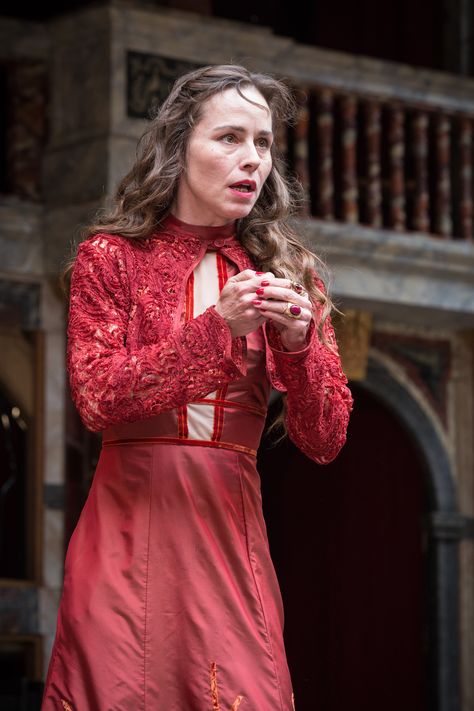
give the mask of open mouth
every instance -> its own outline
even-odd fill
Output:
[[[236,190],[243,193],[251,193],[256,191],[256,185],[254,181],[240,181],[240,182],[233,184],[229,186],[231,189]]]

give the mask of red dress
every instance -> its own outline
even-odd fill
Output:
[[[105,711],[291,711],[293,707],[291,683],[283,644],[283,613],[279,589],[268,548],[255,455],[262,432],[271,385],[287,393],[289,437],[309,456],[322,464],[334,458],[343,444],[352,401],[338,356],[320,342],[312,325],[308,347],[299,353],[286,353],[271,329],[260,329],[246,337],[233,339],[225,322],[212,306],[230,275],[254,266],[229,227],[192,227],[168,216],[159,231],[146,241],[129,241],[118,236],[97,235],[82,243],[73,272],[68,333],[68,367],[73,397],[86,426],[103,434],[103,446],[91,490],[69,545],[57,630],[43,701],[42,710]],[[335,343],[330,323],[325,330],[330,341]]]

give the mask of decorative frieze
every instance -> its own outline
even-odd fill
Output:
[[[149,53],[128,51],[126,56],[127,74],[126,86],[127,100],[127,115],[131,118],[149,118],[151,112],[161,104],[168,94],[177,77],[201,65],[186,61],[173,59]]]

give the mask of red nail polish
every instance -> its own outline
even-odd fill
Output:
[[[267,280],[263,280],[261,283],[261,286],[269,286],[270,284],[271,283]]]
[[[256,271],[255,274],[259,276],[264,274],[264,272]]]
[[[259,295],[263,295],[265,290],[263,288],[259,288],[257,289],[256,290],[256,294]]]
[[[261,305],[262,301],[257,299],[256,299],[252,301],[253,304],[257,306]]]

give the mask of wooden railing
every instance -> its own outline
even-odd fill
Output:
[[[470,104],[467,111],[447,108],[429,101],[408,101],[390,97],[380,97],[321,86],[295,90],[299,108],[296,125],[289,129],[284,139],[288,165],[298,176],[304,187],[306,198],[302,214],[325,220],[335,220],[404,232],[420,232],[448,239],[473,240],[473,115]]]

